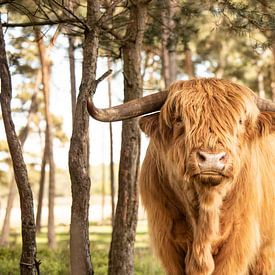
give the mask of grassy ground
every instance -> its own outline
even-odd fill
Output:
[[[57,231],[57,236],[58,248],[54,251],[49,250],[47,247],[47,237],[46,232],[43,232],[37,236],[37,242],[38,252],[37,257],[41,262],[40,270],[41,274],[58,275],[65,275],[69,274],[69,230],[68,226],[58,226]],[[135,256],[135,275],[165,275],[157,261],[152,254],[150,249],[148,246],[149,243],[146,225],[147,224],[140,222],[137,230]],[[111,227],[108,225],[91,225],[90,230],[91,249],[92,261],[96,275],[107,275],[108,252],[111,236]],[[21,250],[20,237],[18,233],[12,235],[10,241],[11,244],[9,248],[0,248],[0,275],[15,275],[19,274],[19,263]],[[272,274],[275,275],[275,270]]]
[[[59,275],[63,275],[69,274],[69,230],[68,226],[59,226],[57,229],[57,236],[58,248],[54,251],[49,250],[47,247],[47,237],[46,232],[43,232],[37,236],[37,242],[38,252],[37,257],[41,262],[40,268],[41,274]],[[92,260],[95,272],[96,275],[107,275],[108,252],[111,236],[111,227],[108,225],[91,225],[90,230],[91,250]],[[153,256],[148,246],[149,243],[148,236],[145,224],[141,223],[138,227],[136,241],[135,270],[135,275],[162,275],[164,274],[157,261]],[[20,237],[16,234],[11,236],[11,244],[9,248],[0,248],[0,275],[8,275],[19,274],[19,263],[21,250]]]

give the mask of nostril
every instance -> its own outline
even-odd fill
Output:
[[[224,152],[219,154],[221,154],[219,157],[219,161],[224,164],[227,162],[227,154]]]
[[[207,158],[206,157],[204,153],[199,151],[197,153],[197,158],[199,162],[205,162]]]

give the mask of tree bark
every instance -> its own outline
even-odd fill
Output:
[[[76,104],[75,115],[78,119],[74,121],[69,153],[69,166],[72,188],[72,201],[71,216],[70,239],[70,254],[71,274],[83,275],[94,273],[90,257],[89,227],[88,220],[89,207],[90,189],[90,179],[88,175],[88,154],[87,149],[89,120],[87,110],[87,99],[91,92],[96,90],[96,75],[97,57],[99,41],[99,30],[96,24],[99,17],[99,0],[87,0],[87,28],[85,32],[85,38],[83,48],[83,56],[82,79]]]
[[[15,178],[19,192],[20,200],[22,230],[22,251],[20,263],[20,270],[21,274],[35,274],[37,262],[36,261],[36,247],[35,228],[35,224],[32,192],[29,183],[27,169],[23,157],[21,145],[16,134],[14,124],[11,115],[11,103],[12,93],[11,78],[7,62],[3,32],[1,22],[0,24],[0,66],[1,88],[1,92],[0,97],[2,113],[5,129],[8,144],[13,164]]]
[[[108,274],[113,275],[117,274],[122,275],[129,275],[134,273],[134,247],[137,221],[138,205],[138,189],[137,184],[139,163],[140,151],[140,134],[137,119],[124,120],[122,126],[122,138],[120,162],[119,173],[119,182],[118,199],[109,257],[109,265]],[[145,30],[147,14],[147,5],[141,1],[133,1],[130,7],[130,22],[127,28],[126,35],[127,40],[122,49],[124,65],[124,102],[137,98],[142,96],[141,61],[141,49],[144,31]]]
[[[162,0],[161,3],[162,4],[161,9],[161,13],[162,29],[161,36],[162,68],[162,72],[164,80],[165,87],[168,87],[172,82],[176,80],[177,74],[177,64],[176,47],[176,43],[175,38],[173,35],[173,30],[175,26],[175,21],[174,23],[173,17],[175,13],[175,5],[168,0]]]
[[[53,155],[53,145],[52,126],[52,122],[50,112],[50,101],[49,103],[50,95],[50,68],[51,64],[46,48],[44,44],[43,38],[38,28],[35,28],[35,32],[41,65],[43,90],[45,109],[46,129],[45,136],[45,140],[48,139],[45,145],[47,150],[47,154],[49,165],[49,180],[48,213],[48,245],[51,249],[56,247],[55,231],[54,212],[55,187],[55,165]]]

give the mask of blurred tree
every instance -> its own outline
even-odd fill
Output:
[[[175,23],[174,18],[176,10],[178,6],[177,1],[163,0],[160,1],[161,7],[161,12],[160,10],[161,18],[161,47],[162,69],[162,74],[164,78],[165,87],[168,87],[172,82],[176,80],[177,74],[177,64],[176,59],[177,61],[176,45],[177,43],[175,35]]]
[[[196,50],[198,55],[198,60],[202,63],[207,64],[209,72],[213,73],[216,77],[220,78],[235,79],[252,88],[257,92],[257,79],[255,70],[257,62],[261,57],[253,48],[251,41],[241,36],[236,36],[234,40],[230,38],[230,33],[222,30],[218,30],[204,36],[198,37],[196,42],[197,46]]]
[[[4,221],[3,220],[3,225],[1,234],[0,243],[2,245],[6,245],[8,244],[8,240],[10,229],[10,218],[14,200],[15,199],[16,191],[16,184],[14,176],[12,176],[12,181],[11,179],[10,185],[7,203]],[[31,103],[28,114],[27,121],[26,125],[21,130],[18,137],[19,141],[21,143],[22,151],[24,146],[24,145],[29,133],[30,129],[30,124],[38,108],[37,103],[38,82],[39,83],[40,83],[41,73],[38,73],[35,91],[31,99]]]
[[[43,34],[39,28],[35,27],[34,31],[38,49],[41,66],[41,77],[42,89],[44,97],[45,115],[46,124],[45,143],[44,155],[42,163],[42,168],[45,168],[45,162],[44,157],[49,163],[49,193],[48,200],[49,198],[48,209],[49,207],[48,216],[48,244],[51,249],[56,247],[55,233],[54,210],[55,186],[55,166],[53,154],[53,144],[52,123],[52,119],[50,113],[50,101],[49,103],[50,95],[50,84],[51,66],[51,62],[49,52],[50,49],[46,46],[44,41]],[[58,28],[51,41],[52,46],[54,44],[59,32]]]
[[[12,91],[11,83],[11,79],[6,56],[4,37],[1,22],[0,24],[0,66],[1,88],[0,100],[7,139],[12,159],[16,181],[20,196],[21,215],[22,225],[22,251],[20,265],[21,274],[35,274],[36,270],[39,270],[39,265],[36,260],[36,249],[35,228],[35,224],[33,208],[33,201],[32,192],[29,183],[27,169],[23,157],[20,143],[16,135],[14,124],[12,120],[10,107]]]
[[[112,226],[114,225],[115,209],[115,192],[116,194],[115,186],[114,167],[114,159],[113,136],[113,129],[111,121],[109,124],[109,130],[110,150],[110,176],[111,202],[112,214],[111,216]],[[111,75],[108,79],[108,89],[109,107],[113,106],[112,105],[112,82]],[[108,57],[108,70],[111,70],[111,59],[112,58]]]
[[[269,48],[273,57],[272,59],[271,72],[271,84],[272,96],[273,102],[275,99],[275,5],[274,1],[270,0],[251,0],[245,1],[241,0],[237,1],[225,0],[217,1],[217,5],[212,7],[215,14],[222,15],[227,26],[229,30],[235,32],[239,34],[243,34],[248,33],[253,36],[257,39],[257,34],[255,37],[255,30],[261,33],[265,38],[265,40],[259,41],[256,46],[264,49]]]
[[[41,72],[37,67],[37,49],[34,42],[32,33],[27,30],[21,30],[22,34],[20,36],[17,30],[16,36],[10,35],[10,45],[8,54],[11,65],[11,69],[14,75],[19,75],[23,76],[19,84],[17,84],[15,88],[17,103],[17,107],[12,110],[15,114],[19,113],[21,120],[26,113],[27,118],[25,126],[19,131],[19,138],[22,148],[30,132],[33,133],[40,131],[44,120],[44,115],[42,93],[40,96],[41,80]],[[11,181],[4,222],[2,230],[1,241],[2,245],[8,243],[10,216],[13,205],[14,198],[16,194],[15,183]],[[62,130],[61,131],[62,122],[53,116],[54,136],[64,142],[66,139]],[[42,204],[38,203],[37,219],[36,225],[40,227],[40,219]],[[43,172],[44,170],[42,168],[42,179],[43,177]]]
[[[24,85],[30,87],[26,89],[33,89],[30,84],[37,70],[37,62],[35,65],[34,59],[37,59],[38,50],[34,47],[34,43],[30,42],[34,35],[26,29],[23,36],[11,39],[14,49],[10,56],[11,63],[15,73],[23,75],[26,77],[27,81]],[[40,15],[43,14],[41,6],[37,6],[31,1],[29,1],[28,9],[23,8],[20,0],[10,2],[10,6],[8,6],[8,10],[11,12],[13,20],[17,20],[22,18],[18,16],[18,13],[25,16],[27,15],[28,19],[33,20],[33,24],[35,24],[37,19],[32,12],[38,7],[36,15],[40,14],[39,20],[44,16]],[[45,172],[45,168],[47,163],[48,147],[48,135],[45,135],[46,138],[44,154],[44,158],[42,159],[40,183],[39,196],[38,201],[37,222],[36,224],[38,232],[41,226],[41,212],[44,186]],[[60,121],[56,119],[53,121],[54,129],[54,136],[64,140],[64,133],[60,131],[61,127]],[[52,222],[53,212],[53,201],[49,195],[50,204],[49,202],[50,209],[49,214],[49,219],[50,233],[54,228],[54,222]],[[24,104],[24,101],[28,102],[28,93],[22,93],[17,95]],[[52,47],[57,36],[56,34],[47,49],[48,53]],[[40,72],[40,79],[36,85],[35,91],[40,86],[42,77]],[[12,200],[13,196],[9,196],[8,205],[12,207]],[[49,233],[49,239],[54,234]],[[50,168],[50,175],[52,175],[52,171]],[[54,176],[50,176],[50,182],[53,177]],[[46,86],[42,84],[42,89]],[[50,195],[54,192],[50,191]],[[51,183],[49,187],[52,187]],[[46,88],[49,87],[47,84]]]
[[[10,158],[8,145],[6,140],[0,140],[0,185],[3,189],[3,187],[8,187],[8,185],[10,181],[11,176],[9,172],[10,168],[11,170],[11,163]],[[2,205],[1,206],[2,208]]]
[[[186,77],[190,79],[195,77],[195,65],[191,45],[195,38],[202,24],[202,18],[205,16],[200,1],[196,2],[175,0],[171,1],[163,0],[162,2],[154,1],[150,7],[149,12],[149,17],[148,28],[146,28],[144,45],[146,54],[153,55],[153,61],[156,61],[156,56],[160,57],[161,66],[156,69],[161,71],[162,78],[164,81],[164,86],[167,87],[171,82],[176,80],[179,75]],[[152,82],[151,77],[149,82]]]

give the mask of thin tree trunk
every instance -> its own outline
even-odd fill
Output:
[[[169,26],[169,2],[166,0],[162,0],[161,3],[161,16],[162,24],[161,41],[162,71],[162,73],[164,80],[165,87],[168,87],[171,83],[170,74],[169,70],[170,64],[169,52],[168,48],[169,38],[170,33]]]
[[[50,80],[50,62],[46,48],[44,44],[43,38],[41,36],[39,29],[35,28],[35,32],[41,65],[42,75],[43,92],[44,96],[45,111],[46,127],[46,131],[45,136],[47,136],[48,142],[47,150],[49,165],[49,181],[48,212],[48,244],[50,248],[55,248],[56,246],[55,232],[54,211],[55,187],[55,165],[53,157],[53,145],[52,126],[52,122],[50,112],[50,108],[49,110],[50,104],[49,100],[50,98],[50,86],[49,88]]]
[[[109,126],[109,133],[110,153],[110,179],[111,199],[111,219],[112,227],[114,226],[115,210],[115,196],[116,192],[115,187],[114,166],[113,147],[113,125],[110,121]],[[112,79],[111,75],[110,75],[107,80],[108,86],[108,91],[109,107],[113,106],[112,105]],[[112,19],[115,7],[112,7],[112,1],[110,0],[105,0],[104,3],[105,6],[108,7],[109,13]],[[110,71],[112,66],[112,62],[111,57],[108,57],[107,60],[108,71]],[[113,23],[111,18],[110,27],[112,27]]]
[[[0,241],[0,246],[6,246],[9,244],[8,237],[9,239],[10,227],[10,218],[13,206],[13,204],[15,197],[17,193],[16,187],[16,183],[13,175],[10,184],[9,192],[8,196],[6,209],[5,216],[2,229]]]
[[[228,42],[224,41],[221,41],[221,50],[219,52],[219,60],[217,69],[215,75],[216,73],[216,78],[220,78],[219,79],[223,78],[224,73],[227,61],[227,47],[228,47],[226,43]]]
[[[48,206],[49,211],[48,216],[48,246],[51,248],[56,248],[55,227],[54,208],[55,202],[55,184],[56,186],[55,179],[55,165],[53,157],[53,150],[51,141],[52,139],[51,133],[49,133],[49,153],[48,151],[49,157],[49,168],[50,166],[49,173],[49,190],[48,201],[49,199]],[[50,129],[47,130],[50,132]]]
[[[262,65],[262,61],[261,60],[257,62],[258,74],[257,78],[258,82],[258,89],[259,95],[261,98],[265,98],[265,94],[264,81],[264,77]]]
[[[272,77],[271,75],[272,79],[271,85],[272,95],[272,101],[275,102],[275,34],[274,36],[272,46],[273,63],[272,66],[271,71]]]
[[[76,82],[75,69],[75,65],[74,46],[74,38],[69,36],[68,40],[69,44],[68,52],[69,54],[69,59],[70,73],[70,77],[71,95],[71,99],[72,117],[72,125],[73,123],[75,111],[76,101]]]
[[[177,54],[176,49],[177,43],[177,39],[173,30],[175,29],[176,24],[173,18],[176,12],[177,6],[177,1],[172,1],[174,2],[169,1],[169,13],[170,11],[169,18],[169,27],[171,31],[170,35],[169,52],[169,56],[170,61],[169,66],[170,78],[171,82],[175,81],[177,78],[178,67],[177,64]]]
[[[16,193],[16,183],[14,177],[12,177],[12,179],[10,183],[9,195],[8,195],[6,211],[4,220],[2,230],[0,241],[0,245],[7,245],[8,243],[8,239],[10,231],[10,219],[14,201]],[[30,122],[32,121],[33,116],[37,110],[37,100],[36,102],[37,97],[38,83],[40,82],[41,76],[41,72],[39,71],[36,81],[34,92],[34,94],[32,95],[30,108],[28,114],[27,122],[25,127],[21,130],[18,138],[21,144],[22,150],[26,140],[29,133]]]
[[[87,18],[86,23],[88,27],[85,32],[85,38],[83,48],[83,56],[82,79],[76,105],[75,115],[78,119],[74,121],[69,153],[69,168],[72,187],[72,201],[71,216],[70,239],[70,256],[71,274],[85,275],[94,273],[90,257],[89,226],[88,220],[90,191],[90,179],[88,175],[88,154],[87,150],[88,132],[89,120],[87,110],[87,99],[91,91],[95,91],[96,85],[96,75],[97,57],[99,41],[99,31],[98,27],[95,23],[99,17],[99,0],[87,0]]]
[[[24,162],[21,146],[16,134],[14,124],[11,115],[11,104],[12,92],[11,79],[6,56],[5,45],[2,26],[0,22],[0,66],[1,88],[0,99],[3,119],[9,148],[13,164],[15,178],[19,192],[20,200],[22,231],[22,251],[20,263],[20,270],[21,274],[27,274],[34,275],[38,267],[36,260],[36,246],[35,225],[33,201],[33,197],[28,178],[27,168]]]
[[[119,184],[118,199],[109,257],[109,264],[108,275],[129,275],[134,273],[134,247],[136,231],[138,207],[138,189],[137,185],[140,151],[140,134],[137,119],[124,120],[122,126],[122,140],[120,161],[119,174]],[[130,22],[127,28],[126,34],[127,40],[123,48],[124,74],[124,100],[125,102],[142,96],[141,61],[141,47],[146,23],[147,13],[147,5],[137,1],[130,6]]]
[[[112,124],[110,121],[109,125],[109,129],[110,147],[110,177],[111,197],[111,202],[112,214],[111,218],[112,226],[114,225],[115,209],[115,191],[114,172],[114,167],[113,148],[113,131]],[[111,85],[112,81],[111,76],[109,76],[108,81],[108,89],[109,107],[113,106],[112,105],[112,96],[111,98],[112,92],[112,87]],[[111,58],[108,58],[108,70],[111,70]]]
[[[191,50],[189,48],[188,44],[186,43],[184,51],[185,57],[185,62],[184,64],[185,72],[188,76],[189,79],[193,79],[195,77],[194,73],[194,69],[193,65],[192,56]]]
[[[174,13],[175,15],[176,8],[175,4],[168,0],[161,0],[161,15],[162,27],[161,40],[162,48],[161,46],[162,52],[162,72],[165,84],[165,87],[168,87],[172,82],[176,80],[177,74],[177,66],[176,43],[176,38],[174,37],[173,30],[175,27],[175,23],[173,19]]]
[[[106,197],[105,186],[106,179],[105,170],[105,165],[103,161],[101,168],[102,166],[102,177],[101,194],[101,222],[103,222],[105,218],[104,214],[105,204],[105,195]]]
[[[45,185],[45,177],[47,161],[47,148],[48,140],[45,141],[44,149],[41,166],[40,174],[39,187],[38,202],[37,206],[36,223],[36,232],[39,233],[41,232],[41,227],[42,213],[43,201]]]
[[[260,27],[260,29],[267,39],[270,41],[271,45],[271,50],[273,58],[273,61],[271,65],[271,98],[274,103],[275,101],[275,33],[274,28],[270,28],[270,30],[266,29],[268,30],[262,29]],[[262,6],[262,13],[264,14],[268,14],[269,12],[267,8],[269,5],[269,1],[263,0],[261,1],[259,1]],[[271,14],[269,18],[271,25],[274,21],[274,18],[273,20]],[[271,2],[270,0],[270,4],[271,6]]]

